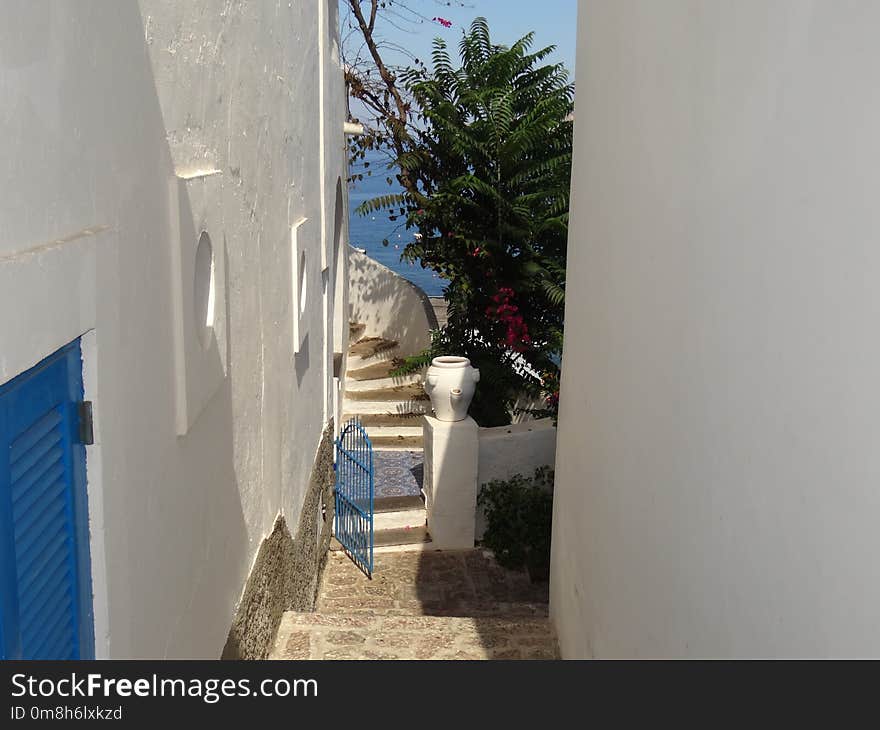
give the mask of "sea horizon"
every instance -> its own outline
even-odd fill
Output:
[[[349,242],[352,246],[365,251],[367,255],[422,289],[429,297],[442,297],[445,281],[430,270],[423,268],[420,264],[401,261],[400,257],[406,244],[413,240],[414,230],[407,230],[402,218],[397,221],[389,221],[387,212],[380,210],[363,217],[354,211],[364,202],[378,196],[403,192],[394,178],[394,170],[387,169],[386,159],[377,152],[367,154],[366,160],[351,164],[350,175],[363,174],[363,180],[349,183]],[[383,245],[384,238],[389,241],[389,245]],[[393,183],[388,185],[387,178],[391,178]]]

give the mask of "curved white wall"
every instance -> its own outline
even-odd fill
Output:
[[[422,290],[375,260],[355,249],[349,248],[349,301],[350,321],[366,325],[364,336],[381,337],[398,342],[400,355],[410,355],[418,353],[430,344],[429,330],[437,328],[437,321],[429,300]]]
[[[880,336],[880,205],[880,44],[880,6],[872,3],[667,0],[663,3],[624,1],[580,4],[576,127],[566,331],[557,466],[551,607],[565,657],[880,655],[880,529]]]

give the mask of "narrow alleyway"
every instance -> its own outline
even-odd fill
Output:
[[[367,579],[342,552],[331,552],[315,613],[284,613],[271,659],[557,659],[556,641],[548,619],[547,584],[531,584],[526,574],[502,569],[489,554],[477,549],[465,551],[401,551],[376,554],[374,579]]]
[[[364,336],[364,324],[351,323],[343,423],[355,417],[366,429],[373,445],[375,470],[375,561],[373,579],[368,579],[339,548],[330,551],[314,613],[286,612],[282,618],[271,659],[556,659],[556,642],[548,618],[548,585],[531,583],[525,573],[502,569],[488,553],[478,549],[458,551],[436,551],[428,533],[422,484],[423,470],[422,415],[429,406],[421,384],[422,374],[391,377],[400,355],[397,342]]]

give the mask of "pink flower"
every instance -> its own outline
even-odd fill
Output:
[[[486,316],[492,318],[506,326],[504,341],[505,345],[517,352],[525,352],[533,342],[528,332],[528,327],[519,311],[519,307],[511,302],[515,294],[514,289],[507,287],[502,287],[490,298],[496,305],[487,307]]]

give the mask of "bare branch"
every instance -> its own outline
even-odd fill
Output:
[[[370,21],[369,19],[368,30],[371,35],[375,27],[375,24],[378,7],[378,0],[372,0],[371,2]]]
[[[414,54],[397,42],[383,36],[383,28],[397,29],[407,35],[417,32],[417,26],[434,21],[416,5],[434,5],[439,9],[450,5],[450,0],[346,0],[347,9],[343,23],[346,30],[343,34],[342,51],[348,95],[361,103],[363,110],[376,118],[365,125],[368,134],[352,143],[352,153],[361,156],[366,149],[387,151],[392,160],[400,157],[406,150],[410,139],[412,122],[418,118],[419,110],[413,107],[413,100],[405,87],[399,84],[397,75],[403,68],[386,60],[385,52],[416,62]],[[418,192],[418,187],[405,170],[399,170],[398,178],[408,192]],[[451,0],[457,7],[471,7],[460,0]],[[369,8],[363,7],[369,1]]]

